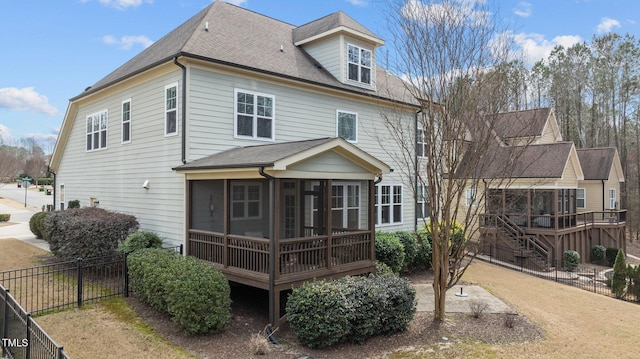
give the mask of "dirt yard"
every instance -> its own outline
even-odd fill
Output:
[[[640,314],[639,306],[476,261],[465,275],[465,282],[480,285],[505,302],[519,314],[513,328],[506,328],[504,315],[484,315],[478,320],[467,314],[450,315],[448,321],[438,328],[431,326],[431,313],[418,313],[406,332],[387,337],[375,337],[360,345],[344,345],[322,350],[312,350],[295,344],[295,338],[285,325],[275,333],[283,346],[262,357],[275,358],[444,358],[479,357],[502,358],[637,358],[637,337]],[[266,306],[255,305],[262,294],[245,288],[235,290],[233,320],[228,330],[221,334],[197,337],[186,337],[166,316],[156,313],[132,297],[116,305],[109,303],[35,318],[57,342],[64,345],[71,358],[113,358],[117,357],[138,358],[243,358],[254,357],[250,345],[251,335],[261,330],[267,322]],[[44,252],[23,242],[12,240],[0,240],[0,270],[34,265]],[[178,348],[184,347],[190,354]]]

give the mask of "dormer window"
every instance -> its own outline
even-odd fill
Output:
[[[351,80],[366,84],[371,84],[371,70],[372,52],[354,45],[348,44],[348,79]]]

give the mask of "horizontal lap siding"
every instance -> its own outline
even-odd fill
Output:
[[[143,229],[154,231],[174,244],[182,243],[184,215],[184,178],[170,169],[181,164],[181,135],[164,137],[164,86],[180,81],[180,72],[176,71],[147,83],[125,90],[86,106],[80,106],[57,174],[57,184],[65,184],[65,201],[79,199],[82,206],[88,206],[90,197],[95,197],[102,208],[135,215]],[[86,153],[86,115],[108,108],[108,144],[106,149]],[[121,102],[131,97],[131,143],[121,145]],[[178,127],[180,132],[182,100],[179,96]],[[145,180],[151,181],[149,190],[142,189],[142,185]]]
[[[234,89],[237,88],[275,96],[275,143],[336,136],[336,110],[358,112],[358,140],[355,145],[391,166],[395,172],[384,176],[382,184],[403,184],[403,225],[383,227],[390,230],[403,228],[410,229],[413,225],[414,208],[413,191],[408,184],[407,174],[412,169],[405,169],[394,159],[402,157],[400,152],[393,153],[389,152],[390,144],[395,141],[390,135],[380,116],[382,109],[373,103],[358,102],[353,99],[312,92],[307,89],[286,87],[276,83],[244,78],[199,67],[191,67],[189,80],[191,89],[189,99],[191,108],[188,123],[188,160],[190,161],[238,146],[267,144],[273,142],[234,139]],[[407,113],[407,127],[413,129],[413,116]],[[381,146],[386,143],[386,150]]]

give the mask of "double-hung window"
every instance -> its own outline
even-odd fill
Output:
[[[465,202],[466,206],[477,206],[478,204],[476,196],[476,190],[472,188],[468,188],[467,190],[466,188],[466,200]]]
[[[352,44],[348,44],[347,53],[348,51],[348,79],[354,81],[366,84],[371,84],[372,58],[372,52],[369,50],[361,48]]]
[[[423,185],[418,185],[417,189],[416,198],[416,202],[417,206],[416,211],[416,218],[429,218],[429,210],[428,191],[427,187]]]
[[[108,113],[106,109],[99,112],[87,116],[86,121],[86,150],[89,151],[103,149],[107,147]]]
[[[234,220],[251,219],[257,219],[261,218],[261,209],[262,187],[259,183],[238,183],[232,185],[232,196],[231,200],[232,214],[231,218]]]
[[[122,144],[131,142],[131,98],[126,100],[122,101],[122,135],[121,140]]]
[[[274,113],[275,97],[271,95],[261,94],[235,89],[235,136],[241,138],[274,140]]]
[[[359,184],[343,184],[332,184],[332,223],[333,227],[342,228],[347,228],[356,229],[360,227],[360,188]]]
[[[379,225],[402,224],[402,185],[377,185],[375,194],[376,224]]]
[[[580,209],[585,209],[586,207],[586,195],[585,188],[577,188],[576,191],[576,200],[577,208]]]
[[[615,209],[616,207],[616,189],[612,188],[610,189],[609,190],[609,208],[611,209]]]
[[[179,84],[175,83],[170,85],[165,86],[165,136],[177,135],[177,108],[178,100],[177,93],[178,85]]]
[[[350,142],[357,142],[357,129],[358,123],[357,119],[358,115],[354,112],[349,112],[338,110],[337,113],[337,137],[341,137]]]
[[[426,148],[425,133],[423,129],[422,128],[418,128],[416,139],[416,155],[421,158],[427,157],[426,156]]]

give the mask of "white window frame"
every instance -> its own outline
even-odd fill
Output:
[[[467,188],[465,192],[466,193],[465,198],[465,204],[467,207],[476,206],[478,205],[478,203],[476,195],[476,190],[473,188]]]
[[[108,110],[106,109],[91,114],[86,117],[86,133],[85,140],[90,141],[85,143],[85,148],[87,152],[90,152],[107,149],[108,135]],[[97,146],[95,141],[97,137],[98,142]]]
[[[373,69],[373,52],[360,46],[349,43],[347,45],[347,80],[357,82],[362,84],[371,85],[373,79],[372,78],[374,72]],[[351,77],[351,65],[357,66],[357,79]],[[364,69],[368,69],[369,73],[368,82],[363,80],[362,71]],[[363,54],[368,54],[368,65],[363,62],[366,56],[363,56]],[[357,55],[352,56],[352,48]]]
[[[586,201],[586,189],[584,188],[577,188],[576,191],[576,208],[579,209],[586,209],[587,206]],[[581,207],[580,205],[580,201],[582,201],[583,205]]]
[[[178,83],[176,82],[165,86],[164,91],[164,133],[165,137],[174,136],[178,134],[178,91]],[[168,123],[169,119],[168,114],[175,111],[175,127],[172,132],[169,132],[169,128]],[[172,99],[168,97],[168,90],[175,87],[175,96],[173,103],[169,102]]]
[[[231,187],[230,210],[231,220],[253,220],[262,218],[263,194],[263,188],[262,183],[258,182],[232,182]],[[233,196],[234,192],[233,191],[234,187],[244,187],[245,198],[239,200],[235,200]],[[259,207],[258,208],[258,216],[249,216],[249,203],[253,202],[257,202]],[[249,190],[248,192],[249,187],[258,187],[258,200],[250,200],[248,197]],[[234,211],[234,203],[243,203],[244,205],[243,216],[235,216]]]
[[[376,185],[375,207],[376,225],[381,227],[388,226],[399,225],[403,224],[404,203],[403,200],[403,186],[400,184],[389,183],[391,184],[380,184]],[[382,223],[383,218],[382,213],[382,207],[389,207],[389,223]],[[383,197],[383,188],[389,187],[389,203],[381,203]],[[396,206],[400,206],[400,218],[396,219],[394,216],[394,211]],[[395,189],[399,189],[399,201],[397,201]]]
[[[331,214],[333,215],[334,210],[342,210],[342,217],[343,225],[347,226],[344,228],[349,228],[349,217],[348,215],[350,210],[358,210],[357,223],[357,229],[361,228],[361,207],[362,203],[361,194],[361,184],[358,182],[333,182],[331,189],[332,193]],[[333,207],[333,187],[341,187],[343,191],[342,203],[342,207]],[[349,187],[355,187],[356,189],[357,202],[358,202],[356,206],[349,206]],[[335,222],[333,225],[335,226]]]
[[[268,141],[275,141],[275,129],[276,123],[275,119],[276,103],[274,95],[239,89],[235,89],[233,102],[234,104],[234,138]],[[252,113],[240,112],[238,110],[238,93],[253,95],[253,104]],[[241,115],[253,118],[252,119],[252,136],[238,134],[238,116]],[[258,119],[262,119],[269,119],[271,122],[271,132],[270,137],[264,137],[258,136]],[[267,98],[271,100],[271,112],[270,116],[265,114],[259,115],[258,112],[259,107],[258,102],[259,97]]]
[[[420,158],[426,158],[426,148],[425,135],[425,131],[423,128],[419,127],[418,129],[418,133],[416,135],[416,155]]]
[[[609,191],[609,209],[616,209],[616,189],[614,188],[610,188]]]
[[[122,115],[121,122],[121,143],[124,144],[131,143],[132,132],[131,109],[131,98],[123,100],[121,104]],[[125,128],[128,128],[128,139],[125,139]],[[125,105],[128,104],[128,111],[125,110]]]
[[[358,141],[358,113],[356,112],[340,110],[336,110],[336,137],[340,137],[343,138],[349,142],[353,143],[357,143]],[[350,139],[342,136],[341,135],[340,131],[342,127],[341,124],[341,114],[350,115],[351,115],[355,116],[354,133],[354,139]]]
[[[427,186],[421,185],[423,184],[418,184],[416,196],[416,202],[420,212],[416,214],[416,218],[429,219],[429,214],[427,210],[428,206],[428,200],[427,196],[428,196]],[[424,216],[419,216],[419,213],[422,213]]]
[[[59,205],[60,205],[58,209],[60,210],[64,210],[65,208],[65,183],[60,183],[59,188],[58,199]]]

